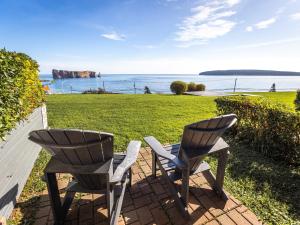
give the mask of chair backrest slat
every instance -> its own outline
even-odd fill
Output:
[[[92,131],[69,129],[44,129],[42,130],[32,131],[29,135],[29,139],[41,145],[55,158],[66,164],[75,165],[88,165],[98,163],[105,162],[113,158],[113,135],[108,133],[104,133]],[[106,177],[102,175],[89,175],[73,174],[73,175],[83,187],[91,189],[100,189],[107,184]]]
[[[193,159],[188,159],[188,162],[191,169],[192,170],[196,169],[200,164],[204,156],[202,149],[207,149],[215,144],[219,139],[225,131],[227,129],[233,125],[236,121],[236,115],[232,114],[228,114],[230,115],[225,115],[207,120],[201,121],[185,126],[184,131],[182,137],[181,145],[179,153],[179,157],[183,159],[182,156],[183,151],[193,153]],[[198,157],[194,157],[197,156],[197,152],[199,152]],[[190,154],[186,154],[187,156]]]

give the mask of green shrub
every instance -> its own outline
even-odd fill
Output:
[[[240,97],[222,97],[216,99],[218,114],[222,114],[235,113],[238,117],[238,124],[235,129],[234,132],[239,139],[249,144],[256,150],[268,156],[277,160],[283,160],[290,164],[300,164],[300,114],[295,112],[293,109],[288,107],[289,106],[274,103],[262,98]]]
[[[189,84],[188,82],[188,89],[186,90],[191,91],[196,91],[196,84],[194,82],[190,82]]]
[[[171,91],[177,95],[178,95],[182,94],[187,91],[187,84],[185,82],[181,81],[175,81],[171,83],[170,87]]]
[[[196,87],[196,91],[205,91],[206,87],[204,84],[197,84]]]
[[[44,92],[40,81],[39,80],[39,75],[38,64],[28,56],[22,53],[10,52],[3,49],[0,52],[0,123],[0,138],[4,138],[5,134],[9,131],[21,120],[26,118],[36,107],[40,106],[44,99]]]
[[[300,89],[298,89],[296,95],[296,99],[294,101],[296,111],[300,111]]]

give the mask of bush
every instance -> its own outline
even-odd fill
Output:
[[[297,90],[296,98],[294,102],[296,111],[300,111],[300,89]]]
[[[108,92],[101,88],[97,88],[99,89],[91,89],[83,91],[82,94],[102,94],[111,93],[109,92]]]
[[[205,91],[206,87],[204,84],[197,84],[196,87],[196,91]]]
[[[187,91],[187,84],[185,82],[181,81],[175,81],[171,83],[170,87],[171,91],[177,95],[178,95],[182,94]]]
[[[188,85],[188,91],[196,91],[196,84],[194,82],[190,82]]]
[[[39,79],[38,63],[25,54],[7,51],[3,48],[0,52],[0,123],[0,138],[4,138],[5,134],[13,128],[20,120],[24,119],[37,107],[41,105],[44,100],[44,92],[42,89],[42,85]]]
[[[152,94],[152,93],[149,87],[147,86],[145,86],[144,89],[144,94]]]
[[[249,144],[256,150],[268,156],[277,160],[283,160],[290,164],[300,164],[300,114],[295,112],[292,108],[287,107],[286,105],[276,104],[262,98],[238,97],[222,97],[216,99],[218,114],[222,114],[235,113],[238,117],[238,124],[235,128],[234,132],[239,139]]]

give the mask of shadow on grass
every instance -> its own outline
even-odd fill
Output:
[[[279,205],[284,202],[288,206],[287,211],[290,217],[296,220],[300,220],[300,168],[292,167],[283,162],[275,161],[253,150],[242,144],[239,144],[235,141],[229,141],[231,146],[231,151],[232,155],[228,164],[227,171],[232,179],[238,181],[242,180],[247,181],[252,181],[254,184],[254,191],[259,194],[268,194],[275,200],[279,201]],[[262,202],[257,201],[257,204],[261,204]],[[265,203],[269,203],[267,199]],[[271,205],[275,206],[271,201]],[[278,213],[277,211],[272,213]]]

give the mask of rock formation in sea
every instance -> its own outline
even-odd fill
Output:
[[[92,71],[75,71],[61,70],[53,69],[52,71],[53,79],[57,79],[74,78],[95,78],[96,76],[96,72]]]

